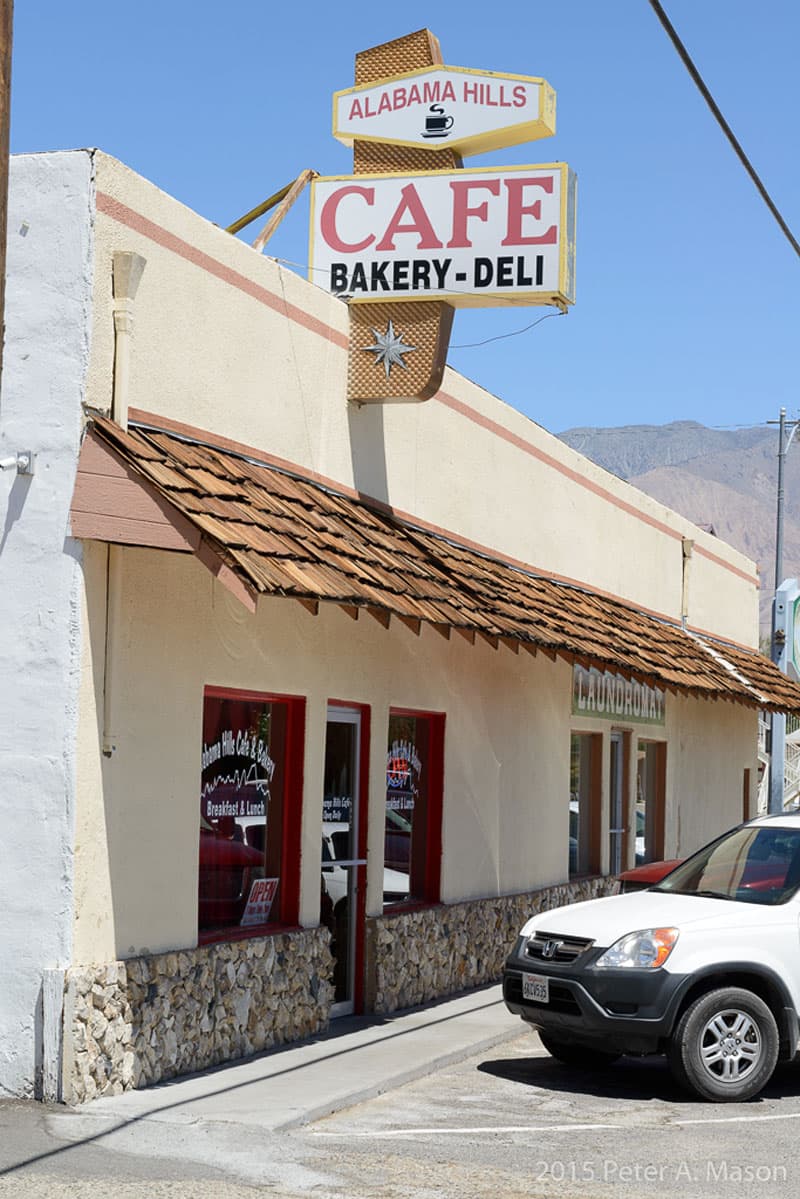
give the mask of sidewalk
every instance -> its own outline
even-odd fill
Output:
[[[241,1123],[275,1132],[303,1125],[425,1075],[438,1068],[479,1053],[524,1032],[523,1023],[504,1008],[500,986],[491,986],[388,1017],[352,1017],[335,1021],[326,1035],[251,1059],[113,1098],[99,1099],[78,1109],[81,1114],[126,1123],[153,1117],[178,1123],[197,1122]]]

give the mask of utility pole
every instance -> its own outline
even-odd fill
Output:
[[[779,424],[777,502],[774,591],[772,611],[771,646],[771,656],[774,663],[786,673],[788,650],[785,633],[784,597],[778,593],[783,581],[784,470],[786,454],[800,424],[799,420],[787,421],[785,408],[781,408],[778,422],[768,420],[767,424]],[[770,746],[770,784],[768,809],[771,814],[783,812],[784,795],[786,718],[784,713],[773,713],[771,719]]]
[[[3,346],[5,338],[5,291],[9,157],[10,135],[11,61],[13,21],[13,0],[0,0],[0,378],[2,378]]]

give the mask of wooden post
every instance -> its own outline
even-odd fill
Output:
[[[429,399],[439,390],[445,367],[454,310],[446,301],[406,301],[353,303],[349,305],[348,399],[362,403],[397,401],[415,402]],[[355,86],[368,84],[407,71],[444,64],[438,40],[428,29],[422,30],[356,54]],[[434,150],[424,147],[360,141],[354,140],[354,174],[456,169],[462,166],[461,155],[450,149]],[[390,318],[395,330],[415,351],[402,371],[385,375],[365,351],[374,343],[376,330],[384,331]]]

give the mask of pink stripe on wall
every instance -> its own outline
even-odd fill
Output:
[[[440,391],[434,398],[455,412],[540,461],[559,473],[618,508],[674,539],[682,540],[682,533],[635,507],[592,480],[582,475],[546,452],[492,420],[479,413],[458,399]],[[759,579],[700,546],[696,546],[696,552],[737,575],[758,587]]]
[[[348,347],[348,337],[190,244],[106,193],[97,191],[97,208],[101,212],[263,304],[304,328],[343,349]],[[675,540],[682,540],[681,533],[639,509],[495,421],[483,415],[460,400],[440,391],[433,399],[474,424],[539,461],[610,504]],[[758,588],[760,579],[700,546],[696,546],[697,553]]]
[[[105,193],[97,192],[97,208],[106,215],[139,233],[201,269],[209,273],[312,332],[346,349],[348,343],[347,336],[334,329],[245,276],[220,262]]]
[[[435,398],[449,408],[540,461],[613,505],[673,538],[681,541],[682,535],[671,527],[641,511],[547,453],[494,421],[473,410],[456,398],[440,391]]]

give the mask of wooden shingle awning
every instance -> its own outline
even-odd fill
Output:
[[[448,638],[452,631],[466,638],[561,658],[668,690],[702,698],[730,700],[757,709],[800,713],[800,689],[760,653],[703,637],[607,596],[525,570],[448,536],[424,528],[382,506],[220,444],[210,434],[191,438],[149,423],[133,425],[126,431],[102,416],[92,420],[82,449],[71,515],[73,536],[194,553],[253,611],[261,595],[292,597],[316,614],[320,602],[336,603],[355,618],[364,611],[387,627],[393,617],[418,633],[423,621]]]

